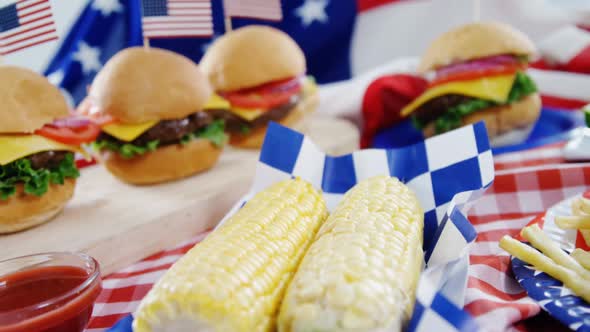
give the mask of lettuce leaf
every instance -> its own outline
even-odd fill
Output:
[[[525,73],[521,72],[517,72],[514,82],[506,102],[504,103],[497,103],[492,101],[480,99],[471,99],[467,101],[449,108],[446,112],[435,120],[435,130],[437,134],[443,133],[459,127],[462,125],[461,118],[477,111],[491,107],[510,104],[516,102],[538,90],[533,80]],[[414,126],[422,130],[427,124],[420,122],[414,115],[412,119]]]
[[[214,145],[218,147],[222,147],[227,141],[228,137],[225,133],[225,125],[224,120],[216,120],[206,127],[199,130],[194,133],[188,134],[182,137],[180,141],[181,144],[186,144],[194,139],[198,139],[198,138],[210,140]]]
[[[47,192],[50,184],[63,184],[66,178],[76,178],[80,175],[75,163],[74,154],[68,153],[58,166],[52,169],[32,169],[30,160],[25,157],[12,162],[6,165],[0,166],[0,200],[6,200],[16,193],[16,185],[20,183],[24,184],[24,193],[32,195],[41,196]]]
[[[146,153],[156,150],[159,144],[159,140],[150,141],[144,146],[140,146],[129,143],[120,144],[122,143],[106,140],[101,140],[93,143],[92,146],[96,151],[108,150],[119,153],[119,155],[125,159],[130,159],[137,156],[140,156]]]

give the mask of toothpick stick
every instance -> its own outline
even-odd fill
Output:
[[[226,18],[225,16],[225,31],[226,33],[232,31],[232,26],[231,17],[227,16]]]
[[[475,22],[480,21],[481,17],[481,0],[473,0],[473,18]]]

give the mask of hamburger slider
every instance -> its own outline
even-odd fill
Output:
[[[225,119],[226,130],[230,136],[230,144],[244,148],[261,148],[269,121],[274,121],[295,129],[304,130],[306,116],[315,111],[318,103],[317,87],[311,78],[305,77],[306,65],[304,54],[295,41],[282,31],[270,27],[253,25],[230,31],[215,41],[203,58],[200,65],[217,93],[207,105],[206,109]]]
[[[535,48],[531,40],[521,32],[508,25],[497,22],[483,22],[464,25],[445,33],[435,40],[426,51],[421,60],[419,70],[424,73],[434,70],[435,76],[426,91],[402,110],[402,116],[411,116],[416,127],[423,130],[426,137],[442,133],[466,125],[481,121],[485,122],[492,145],[497,146],[517,143],[525,140],[539,117],[541,106],[541,101],[534,82],[525,72],[528,64],[535,52]]]
[[[2,103],[0,110],[0,234],[20,231],[47,222],[62,211],[63,207],[72,197],[79,172],[75,163],[74,152],[81,152],[80,144],[90,142],[95,138],[99,131],[98,127],[88,120],[71,118],[68,106],[62,94],[41,75],[26,69],[9,66],[0,66],[0,99]]]
[[[199,68],[190,59],[170,51],[154,48],[127,48],[112,57],[94,79],[87,98],[80,106],[79,111],[93,118],[101,127],[101,132],[93,146],[99,159],[115,177],[132,184],[153,184],[183,178],[208,169],[215,165],[226,141],[224,122],[202,109],[213,91]]]

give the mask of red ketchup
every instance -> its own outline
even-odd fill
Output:
[[[45,254],[44,258],[54,258],[51,256],[72,255],[80,260],[80,264],[58,265],[66,261],[70,263],[76,263],[75,259],[51,261],[44,260],[42,264],[36,264],[2,275],[2,265],[9,261],[0,262],[0,332],[79,332],[84,330],[91,316],[94,303],[101,290],[101,281],[97,263],[90,256],[73,254]],[[88,264],[84,264],[84,259],[89,259]]]

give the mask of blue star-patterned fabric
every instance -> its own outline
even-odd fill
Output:
[[[70,94],[76,104],[82,100],[95,75],[109,58],[121,49],[142,44],[141,15],[142,9],[141,0],[91,0],[65,38],[59,50],[48,66],[45,72],[52,82]],[[294,38],[304,51],[308,65],[308,74],[313,75],[320,84],[351,78],[350,53],[351,41],[357,13],[357,0],[282,0],[283,20],[279,22],[269,22],[257,19],[232,18],[233,29],[250,24],[261,24],[268,25],[281,29]],[[185,38],[151,39],[150,46],[168,49],[182,54],[198,62],[212,41],[225,32],[222,0],[212,0],[214,32],[213,38]]]

